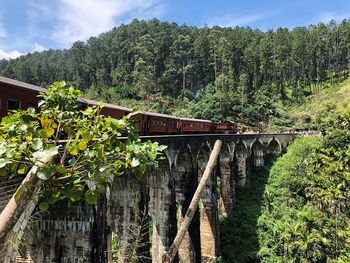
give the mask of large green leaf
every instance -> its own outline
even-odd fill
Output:
[[[56,172],[57,170],[54,165],[49,165],[51,166],[43,167],[38,169],[36,174],[38,178],[40,178],[42,180],[46,180],[50,179]]]
[[[34,140],[31,146],[32,149],[36,151],[40,150],[43,146],[43,143],[41,139],[37,139],[35,140]]]
[[[58,152],[59,146],[51,145],[47,145],[44,150],[42,150],[38,151],[33,154],[34,160],[35,162],[42,159],[46,157],[54,156],[58,154]]]
[[[98,199],[99,195],[97,191],[89,190],[85,193],[85,195],[84,196],[87,203],[90,204],[96,204]]]
[[[49,204],[46,202],[41,202],[39,205],[39,209],[42,211],[47,211],[49,207]]]
[[[2,145],[1,143],[0,148],[0,156],[2,156],[5,152],[6,154],[6,149],[5,145]]]
[[[0,168],[4,168],[7,164],[11,164],[12,162],[12,161],[1,158],[0,159]]]

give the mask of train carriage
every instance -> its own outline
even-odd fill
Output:
[[[213,132],[216,133],[227,133],[225,134],[232,133],[237,133],[237,124],[233,122],[222,122],[218,123],[213,123]]]
[[[132,114],[131,118],[135,120],[138,132],[143,135],[170,134],[179,134],[212,133],[237,133],[237,126],[234,122],[222,123],[213,123],[209,120],[182,118],[164,114],[143,111]],[[19,81],[3,77],[0,76],[0,119],[6,115],[9,110],[13,110],[20,109],[24,110],[30,107],[37,107],[39,99],[38,96],[40,92],[46,92],[46,89]],[[103,103],[104,106],[101,111],[101,114],[115,118],[121,118],[133,112],[130,108],[115,105],[107,103]],[[81,107],[83,108],[89,105],[93,106],[98,105],[98,102],[84,98],[80,98]]]
[[[212,122],[208,120],[197,119],[181,118],[180,117],[180,122],[181,132],[184,133],[210,133],[212,128]]]
[[[38,104],[39,100],[38,96],[40,92],[45,92],[46,89],[36,86],[22,82],[0,76],[0,119],[7,115],[8,111],[13,110],[19,109],[24,110],[30,107],[36,108]]]
[[[132,118],[135,119],[138,124],[138,131],[142,134],[146,135],[155,134],[170,134],[177,133],[178,131],[178,126],[179,118],[170,115],[151,112],[147,112],[143,111],[144,112],[138,112],[132,115]]]

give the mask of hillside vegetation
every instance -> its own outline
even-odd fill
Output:
[[[257,171],[252,176],[251,187],[237,189],[237,205],[234,210],[221,224],[223,261],[231,262],[350,262],[350,78],[350,20],[345,20],[339,24],[333,22],[291,29],[281,28],[265,32],[248,28],[193,27],[154,20],[148,21],[135,20],[128,25],[123,25],[99,36],[90,38],[86,43],[78,41],[68,50],[51,50],[26,55],[11,61],[0,61],[0,75],[39,85],[43,85],[63,79],[78,86],[87,97],[130,107],[188,117],[206,118],[216,121],[233,121],[254,126],[261,130],[280,131],[307,129],[321,131],[320,136],[299,138],[292,143],[285,154],[271,167]]]
[[[348,77],[350,65],[350,20],[345,20],[338,24],[334,21],[291,29],[281,28],[265,32],[247,27],[223,28],[215,26],[200,28],[153,20],[148,21],[136,20],[127,25],[122,25],[96,37],[92,37],[86,42],[77,41],[68,50],[50,50],[32,53],[10,61],[0,61],[0,75],[39,85],[44,85],[64,79],[81,89],[88,97],[127,106],[184,116],[203,118],[219,121],[231,120],[264,128],[269,119],[284,113],[279,113],[280,105],[295,104],[314,92],[316,86],[321,92],[324,82],[334,83]]]
[[[254,171],[251,178],[252,182],[250,187],[237,189],[237,204],[230,216],[222,221],[221,228],[222,233],[221,248],[224,262],[336,262],[350,262],[350,256],[350,167],[350,110],[345,110],[341,106],[335,106],[335,110],[327,112],[327,119],[320,119],[319,127],[325,136],[309,136],[297,138],[288,148],[287,153],[282,156],[271,166],[266,166],[268,170]],[[342,85],[336,89],[336,93],[348,90]],[[344,110],[341,114],[334,112]]]
[[[299,129],[306,130],[318,130],[322,131],[323,129],[322,123],[331,121],[334,116],[345,113],[350,111],[350,79],[345,79],[345,80],[331,85],[328,81],[319,86],[313,85],[311,95],[307,96],[298,102],[289,101],[289,103],[276,105],[277,111],[278,113],[274,116],[270,118],[270,122],[267,131],[282,131]]]

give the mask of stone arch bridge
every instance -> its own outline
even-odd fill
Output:
[[[268,154],[280,155],[284,150],[295,134],[223,134],[221,135],[183,135],[144,137],[144,139],[151,139],[168,146],[165,152],[165,159],[160,162],[160,167],[141,180],[129,177],[119,177],[94,208],[81,203],[68,210],[57,207],[51,209],[49,213],[37,216],[22,216],[16,226],[23,238],[23,244],[18,249],[10,247],[6,253],[5,262],[131,262],[131,255],[138,256],[138,262],[161,262],[161,255],[169,248],[191,200],[200,178],[204,171],[212,148],[217,139],[221,139],[223,143],[218,161],[210,180],[202,193],[198,208],[178,252],[176,262],[212,262],[219,254],[219,215],[226,216],[232,209],[235,202],[235,186],[244,187],[250,183],[252,167],[263,167]],[[0,212],[2,210],[19,184],[21,180],[14,178],[9,181],[0,180]],[[118,256],[113,252],[116,248],[111,246],[111,238],[119,238]]]

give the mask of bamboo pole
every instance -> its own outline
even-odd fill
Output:
[[[215,143],[213,151],[212,151],[207,165],[199,184],[195,192],[191,202],[187,211],[185,215],[184,220],[181,225],[179,230],[169,250],[169,252],[164,255],[162,259],[163,263],[172,263],[175,257],[183,239],[188,228],[192,220],[200,199],[200,195],[204,188],[212,172],[212,171],[216,164],[217,160],[222,144],[222,140],[217,140]]]

